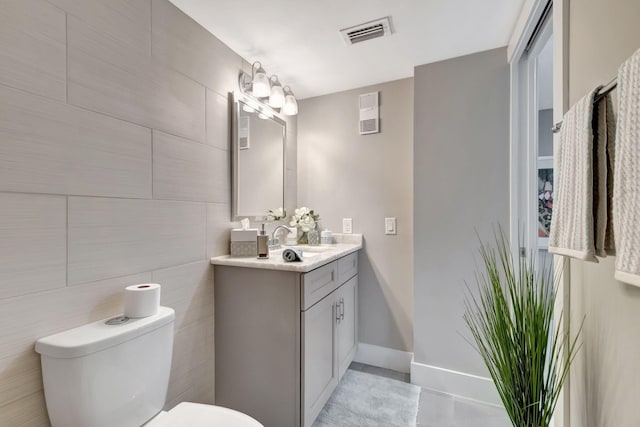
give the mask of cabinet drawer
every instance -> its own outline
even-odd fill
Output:
[[[302,300],[301,304],[302,310],[306,310],[336,289],[339,285],[338,278],[338,263],[335,261],[302,275],[302,293],[301,291]]]
[[[337,261],[338,265],[338,279],[340,285],[345,282],[357,274],[358,270],[358,252],[355,252],[341,258]]]

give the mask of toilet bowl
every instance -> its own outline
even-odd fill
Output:
[[[162,412],[147,423],[143,427],[212,427],[216,426],[225,427],[262,427],[264,426],[251,417],[238,411],[218,406],[186,402],[179,404],[168,412]]]
[[[143,425],[149,427],[264,427],[258,421],[247,415],[232,409],[211,405],[183,402],[166,412],[162,411],[166,400],[172,356],[175,314],[172,308],[160,307],[157,314],[145,318],[129,319],[121,316],[92,323],[40,339],[36,342],[35,349],[40,354],[46,405],[52,427],[138,427]]]

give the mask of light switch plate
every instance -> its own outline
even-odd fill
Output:
[[[390,218],[385,218],[385,234],[388,235],[395,235],[397,234],[396,219],[395,217],[388,217]]]
[[[343,234],[352,234],[353,232],[353,222],[352,218],[343,218],[342,226],[342,230]]]

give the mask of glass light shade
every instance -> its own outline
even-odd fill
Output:
[[[256,110],[254,108],[249,105],[245,104],[243,104],[243,111],[247,112],[248,113],[252,113]]]
[[[266,73],[261,66],[255,73],[252,82],[252,92],[253,96],[260,98],[268,97],[270,94],[270,86],[269,79],[266,74]]]
[[[298,106],[297,101],[294,96],[291,92],[290,92],[286,94],[285,98],[285,102],[282,110],[284,114],[290,116],[298,114]]]
[[[285,95],[282,86],[277,81],[272,85],[269,98],[269,105],[274,108],[281,108],[285,103]]]

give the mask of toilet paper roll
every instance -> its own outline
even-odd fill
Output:
[[[160,305],[160,293],[161,287],[159,284],[152,283],[148,284],[141,284],[129,286],[125,288],[124,303],[124,316],[131,318],[139,318],[148,317],[156,314]]]

